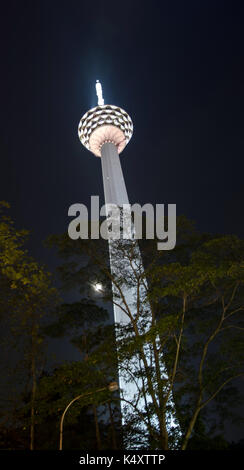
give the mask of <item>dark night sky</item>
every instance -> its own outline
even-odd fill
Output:
[[[7,1],[2,12],[1,39],[1,191],[0,198],[11,202],[12,214],[18,225],[32,230],[32,254],[46,258],[47,254],[40,242],[49,234],[67,230],[68,221],[67,212],[70,205],[76,202],[90,204],[90,195],[100,195],[103,204],[103,192],[100,161],[81,146],[77,134],[79,118],[91,107],[96,105],[95,81],[98,77],[103,85],[105,102],[121,106],[131,115],[134,125],[134,134],[121,159],[131,203],[177,203],[177,212],[195,220],[200,230],[244,235],[242,219],[243,187],[243,141],[244,76],[243,53],[244,41],[242,13],[240,3],[213,1],[126,1],[122,3],[111,1]]]
[[[134,135],[121,157],[129,198],[132,203],[176,203],[178,213],[195,220],[199,230],[244,235],[243,218],[243,142],[244,76],[243,53],[244,48],[243,15],[240,3],[209,0],[201,1],[126,0],[118,1],[9,0],[1,6],[1,144],[0,198],[11,202],[11,214],[19,227],[31,230],[31,253],[47,264],[51,258],[49,251],[42,246],[42,241],[51,233],[66,232],[69,220],[67,213],[70,205],[77,202],[90,205],[90,195],[99,195],[103,205],[103,192],[100,160],[83,148],[78,139],[77,130],[80,118],[88,109],[96,105],[95,80],[99,78],[103,86],[105,103],[121,106],[131,115],[134,125]]]

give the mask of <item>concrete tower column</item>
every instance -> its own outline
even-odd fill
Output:
[[[101,150],[101,158],[103,179],[105,200],[105,204],[115,204],[122,207],[122,204],[129,204],[129,202],[126,188],[122,170],[119,155],[116,147],[114,143],[107,142],[102,145]]]

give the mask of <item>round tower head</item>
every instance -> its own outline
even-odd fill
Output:
[[[113,105],[100,105],[86,112],[79,122],[78,131],[79,138],[82,144],[95,155],[101,157],[101,149],[103,144],[107,142],[111,142],[115,144],[120,154],[131,138],[133,133],[133,124],[131,119],[127,113],[122,109]]]

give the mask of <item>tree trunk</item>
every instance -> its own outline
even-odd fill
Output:
[[[111,404],[110,400],[108,403],[109,414],[110,416],[111,429],[112,433],[112,441],[113,449],[117,449],[117,445],[116,438],[115,428],[113,416]]]
[[[92,405],[94,417],[95,423],[96,437],[97,445],[97,449],[100,450],[102,449],[101,443],[101,439],[98,420],[97,414],[97,410],[95,405],[94,404]]]
[[[162,450],[168,450],[168,433],[166,428],[165,417],[164,413],[163,413],[160,418],[159,422],[160,434],[160,442]]]
[[[37,384],[36,383],[36,369],[35,358],[34,354],[32,355],[31,364],[32,386],[31,395],[31,415],[30,434],[30,450],[34,450],[34,439],[35,421],[35,406],[36,388]]]
[[[181,450],[185,450],[188,444],[189,439],[191,435],[197,419],[198,415],[200,411],[200,408],[199,408],[195,410],[195,412],[192,417],[189,424],[187,432],[183,440],[183,444],[182,445]]]

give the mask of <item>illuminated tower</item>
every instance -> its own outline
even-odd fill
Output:
[[[133,129],[132,121],[128,114],[121,108],[111,105],[105,105],[102,96],[101,84],[97,81],[96,86],[98,97],[98,106],[88,111],[81,119],[79,125],[78,132],[81,143],[97,157],[101,157],[105,200],[105,204],[116,204],[121,207],[124,204],[129,204],[126,188],[120,162],[119,155],[132,137]]]
[[[133,129],[132,121],[129,115],[121,108],[113,105],[105,105],[103,100],[101,84],[97,80],[96,87],[98,99],[98,105],[84,114],[80,121],[78,128],[78,133],[81,143],[96,156],[101,158],[104,190],[106,208],[111,204],[115,204],[120,207],[129,204],[128,197],[120,161],[119,155],[132,137]],[[145,406],[145,401],[150,404],[150,397],[138,397],[138,387],[130,377],[140,371],[143,366],[138,359],[132,361],[129,365],[128,370],[119,370],[119,381],[121,392],[121,396],[132,402],[137,403],[137,407],[142,413]],[[118,301],[118,296],[116,296],[116,288],[113,286],[114,306],[114,319],[116,323],[122,326],[128,324],[130,320],[124,310],[122,303]],[[135,312],[135,299],[138,294],[136,285],[122,287],[123,295],[130,310]],[[109,239],[110,268],[113,274],[118,275],[118,271],[116,272],[116,257],[114,251],[114,247],[113,240]],[[137,269],[136,265],[132,267],[125,258],[124,263],[129,276],[133,277],[133,270]],[[150,324],[150,314],[147,321],[145,323],[145,316],[150,309],[149,304],[143,301],[144,317],[144,323]],[[137,259],[141,260],[139,247],[136,241],[135,247]],[[145,298],[145,286],[140,287],[140,295]],[[169,426],[176,425],[173,417],[169,421]],[[123,408],[124,404],[122,400],[121,407],[123,420]],[[140,379],[137,379],[137,385],[141,385]],[[166,374],[164,367],[161,374]],[[150,356],[149,349],[146,353]],[[147,332],[143,327],[143,333]]]

